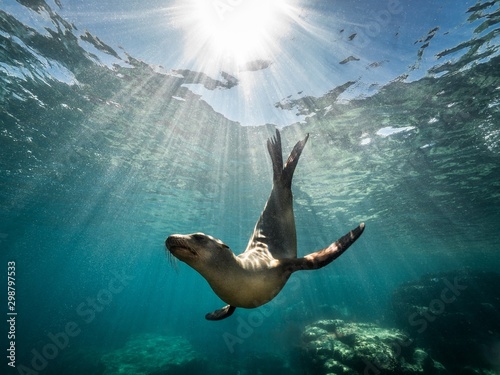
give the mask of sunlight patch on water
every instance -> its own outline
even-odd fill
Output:
[[[396,128],[389,126],[390,127],[385,127],[378,130],[376,134],[382,137],[387,137],[397,133],[406,132],[415,129],[415,127],[414,126],[410,126],[406,127]]]
[[[46,80],[47,78],[71,85],[79,84],[74,74],[58,62],[54,60],[45,57],[41,55],[32,48],[26,45],[22,40],[17,37],[10,38],[24,51],[33,57],[39,66],[32,66],[31,69],[25,66],[8,64],[0,62],[0,72],[4,72],[7,76],[15,77],[26,81],[34,79],[41,79],[45,84],[50,85]]]
[[[362,145],[367,145],[371,143],[371,138],[363,138],[360,143]]]
[[[49,30],[54,30],[54,23],[50,15],[46,12],[36,12],[21,4],[21,2],[17,2],[9,0],[2,0],[2,9],[5,5],[5,9],[8,13],[15,14],[15,18],[41,35],[46,37],[50,37],[50,33]]]
[[[131,68],[132,66],[121,59],[117,56],[113,56],[105,51],[99,49],[94,45],[86,40],[80,39],[78,42],[85,51],[87,51],[92,58],[95,63],[104,66],[113,67],[114,65],[118,65]]]

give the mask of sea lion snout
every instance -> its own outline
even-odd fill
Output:
[[[171,235],[165,240],[165,244],[166,248],[170,250],[174,245],[178,242],[176,238],[176,235]]]
[[[177,258],[186,262],[186,258],[192,258],[197,256],[197,253],[189,243],[189,237],[181,235],[174,234],[169,236],[165,241],[165,245],[168,250],[173,255]]]

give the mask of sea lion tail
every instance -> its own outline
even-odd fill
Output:
[[[272,160],[273,168],[273,181],[280,181],[287,187],[291,187],[292,180],[295,169],[303,149],[309,137],[308,133],[302,141],[297,142],[290,154],[283,168],[283,163],[281,139],[279,131],[276,128],[276,136],[268,140],[267,144],[268,150]]]

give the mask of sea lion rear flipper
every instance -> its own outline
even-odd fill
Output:
[[[313,253],[309,254],[302,258],[288,260],[290,267],[290,271],[293,272],[300,270],[312,270],[322,268],[330,263],[341,255],[360,237],[364,230],[366,224],[362,223],[360,225],[343,236],[326,248]]]
[[[268,151],[272,161],[273,171],[273,181],[279,180],[281,177],[283,169],[283,164],[282,149],[280,133],[277,129],[275,137],[268,139],[267,144]]]
[[[267,144],[268,150],[272,160],[273,168],[273,181],[282,181],[284,186],[291,187],[293,174],[303,149],[308,139],[309,135],[308,133],[302,141],[297,142],[283,167],[283,163],[281,139],[279,131],[276,129],[276,136],[268,140]]]
[[[307,133],[305,138],[301,141],[297,142],[291,152],[285,164],[283,171],[283,178],[287,185],[291,186],[293,174],[303,149],[309,137],[309,133]]]
[[[230,305],[226,305],[226,306],[222,308],[211,313],[206,314],[205,318],[208,320],[221,320],[226,318],[232,315],[235,311],[236,307]]]

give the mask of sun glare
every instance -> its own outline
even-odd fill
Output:
[[[291,14],[291,7],[286,4],[285,0],[180,0],[178,21],[185,33],[186,39],[186,57],[193,59],[203,58],[208,61],[220,63],[222,62],[240,65],[256,59],[266,58],[270,55],[279,53],[279,39],[285,34]]]

